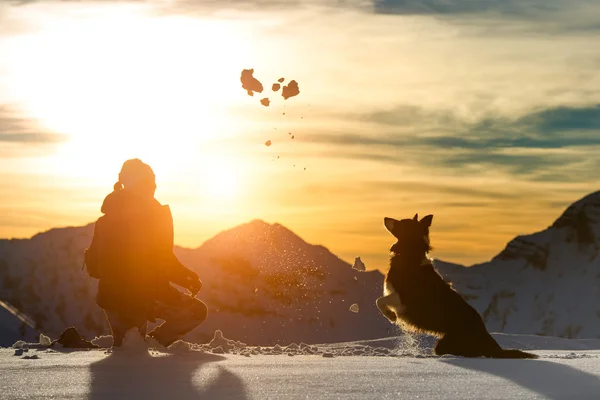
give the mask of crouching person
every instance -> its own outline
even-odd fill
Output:
[[[98,279],[97,303],[105,312],[111,328],[115,347],[121,347],[126,331],[136,327],[143,337],[149,336],[166,347],[200,325],[207,318],[207,305],[194,297],[203,286],[197,274],[183,265],[173,253],[174,236],[172,215],[168,206],[161,205],[154,197],[156,187],[154,171],[139,159],[131,159],[124,163],[113,191],[105,198],[101,210],[103,214],[96,223],[92,242],[85,255],[85,262],[88,274]],[[156,318],[163,319],[164,323],[147,334],[147,321],[154,322]],[[192,295],[187,295],[174,288],[171,283],[187,289]]]

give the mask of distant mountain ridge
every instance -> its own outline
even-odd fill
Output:
[[[569,206],[557,220],[546,229],[529,235],[521,235],[511,240],[503,250],[489,262],[478,264],[468,268],[438,261],[436,265],[441,274],[481,313],[489,329],[495,332],[535,334],[571,338],[600,338],[600,191],[586,196]]]
[[[322,343],[372,339],[397,334],[397,330],[380,315],[374,304],[381,291],[383,275],[377,271],[358,272],[322,246],[309,244],[282,225],[256,220],[219,233],[196,249],[176,247],[174,251],[181,261],[198,272],[205,285],[198,296],[209,305],[209,319],[187,339],[201,341],[209,340],[215,329],[221,329],[227,337],[259,345],[296,342]],[[533,234],[517,236],[490,261],[468,267],[436,260],[437,269],[483,317],[489,330],[493,332],[533,334],[571,338],[600,338],[600,192],[595,192],[575,202],[548,228]],[[92,239],[93,223],[82,227],[52,229],[28,239],[0,240],[0,299],[9,302],[30,316],[47,335],[55,336],[67,326],[74,325],[88,336],[109,332],[104,316],[95,303],[96,281],[88,278],[81,269],[83,252]],[[358,314],[348,310],[355,302],[359,307]],[[381,251],[385,251],[390,243],[383,243]]]
[[[324,342],[375,338],[387,335],[392,327],[378,315],[374,302],[381,289],[383,278],[380,272],[359,272],[321,246],[310,245],[282,225],[256,220],[220,233],[196,249],[175,248],[175,253],[182,262],[199,273],[204,285],[198,297],[209,305],[209,317],[205,323],[190,335],[189,340],[205,341],[212,337],[215,329],[220,329],[230,338],[260,345],[287,343],[291,341]],[[27,239],[0,240],[0,297],[21,309],[32,317],[42,332],[56,337],[66,326],[74,325],[88,336],[109,332],[102,312],[94,302],[98,281],[87,277],[81,269],[84,249],[90,244],[93,231],[93,223],[82,227],[56,228]],[[352,303],[357,303],[360,309],[359,313],[349,312]]]

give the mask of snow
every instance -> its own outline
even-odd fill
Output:
[[[589,338],[600,337],[600,257],[600,192],[595,192],[575,202],[548,228],[529,235],[520,235],[509,242],[504,250],[490,261],[466,268],[459,265],[436,261],[435,265],[444,278],[452,282],[453,286],[483,317],[488,330],[495,332],[533,334],[571,338]]]
[[[292,342],[322,343],[382,337],[388,335],[392,325],[379,314],[374,301],[381,293],[383,275],[377,271],[358,272],[322,246],[310,244],[283,226],[256,220],[220,233],[196,249],[175,248],[176,255],[184,264],[197,271],[204,285],[197,297],[209,306],[209,317],[201,326],[186,337],[188,341],[207,343],[218,328],[229,338],[256,345],[286,344]],[[107,334],[109,330],[105,315],[95,302],[97,280],[89,278],[81,268],[84,249],[89,246],[94,225],[83,227],[54,229],[25,240],[0,240],[0,286],[7,288],[2,294],[13,304],[33,319],[44,334],[54,339],[67,327],[73,326],[87,339]],[[9,330],[3,345],[7,346],[22,338],[17,330]],[[355,303],[360,306],[360,313],[348,312],[350,305]],[[36,340],[39,333],[23,339],[29,341]]]
[[[358,271],[366,271],[366,267],[364,263],[362,261],[360,257],[356,257],[353,265],[352,268]]]
[[[596,398],[600,390],[600,340],[579,340],[518,335],[494,335],[502,344],[521,345],[541,356],[539,360],[497,360],[431,356],[428,346],[415,353],[401,336],[375,340],[319,345],[293,344],[268,348],[260,347],[251,354],[215,354],[190,348],[185,351],[123,353],[108,353],[106,349],[62,352],[39,349],[21,357],[13,355],[15,349],[0,349],[0,392],[3,398],[81,398],[98,399],[157,398],[266,399],[284,398],[289,399],[401,399],[405,398],[444,399],[525,399]],[[318,354],[299,354],[314,347]],[[363,351],[362,355],[348,355],[348,350]],[[393,350],[385,354],[377,349]],[[219,335],[221,342],[229,340]]]

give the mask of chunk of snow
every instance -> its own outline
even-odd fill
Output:
[[[293,80],[288,83],[288,85],[284,86],[282,90],[282,94],[283,98],[287,100],[288,98],[296,96],[300,93],[298,83],[294,80]]]
[[[102,335],[91,340],[91,342],[101,348],[109,348],[112,346],[113,342],[113,336],[111,335]]]
[[[223,352],[227,352],[235,347],[234,342],[229,340],[224,337],[222,331],[220,330],[216,330],[213,338],[211,342],[209,343],[209,347],[213,349],[213,350],[220,347],[223,351]]]
[[[192,351],[193,351],[193,345],[190,343],[182,340],[178,340],[168,346],[168,350],[175,353],[186,353]]]
[[[40,332],[39,339],[39,344],[43,346],[50,346],[51,344],[51,338],[41,333]]]
[[[129,355],[149,355],[148,350],[148,345],[142,335],[137,328],[132,328],[127,331],[123,340],[122,346],[117,348],[113,348],[113,352],[126,354]]]
[[[244,69],[241,74],[240,80],[242,84],[242,88],[246,90],[249,96],[253,96],[255,92],[261,93],[263,90],[263,86],[260,81],[253,77],[254,69]]]
[[[351,305],[349,309],[352,312],[357,313],[359,312],[359,308],[358,304],[355,303]]]
[[[360,258],[361,257],[356,257],[352,268],[358,271],[365,271],[366,269],[365,265]]]
[[[270,147],[272,143],[271,140],[267,140],[265,143],[265,144],[268,148],[269,145]]]

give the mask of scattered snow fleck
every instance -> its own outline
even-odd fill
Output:
[[[351,305],[349,309],[352,312],[357,313],[359,312],[359,308],[358,304],[355,303]]]
[[[352,268],[358,271],[365,271],[366,269],[365,265],[360,258],[361,257],[356,257]]]

